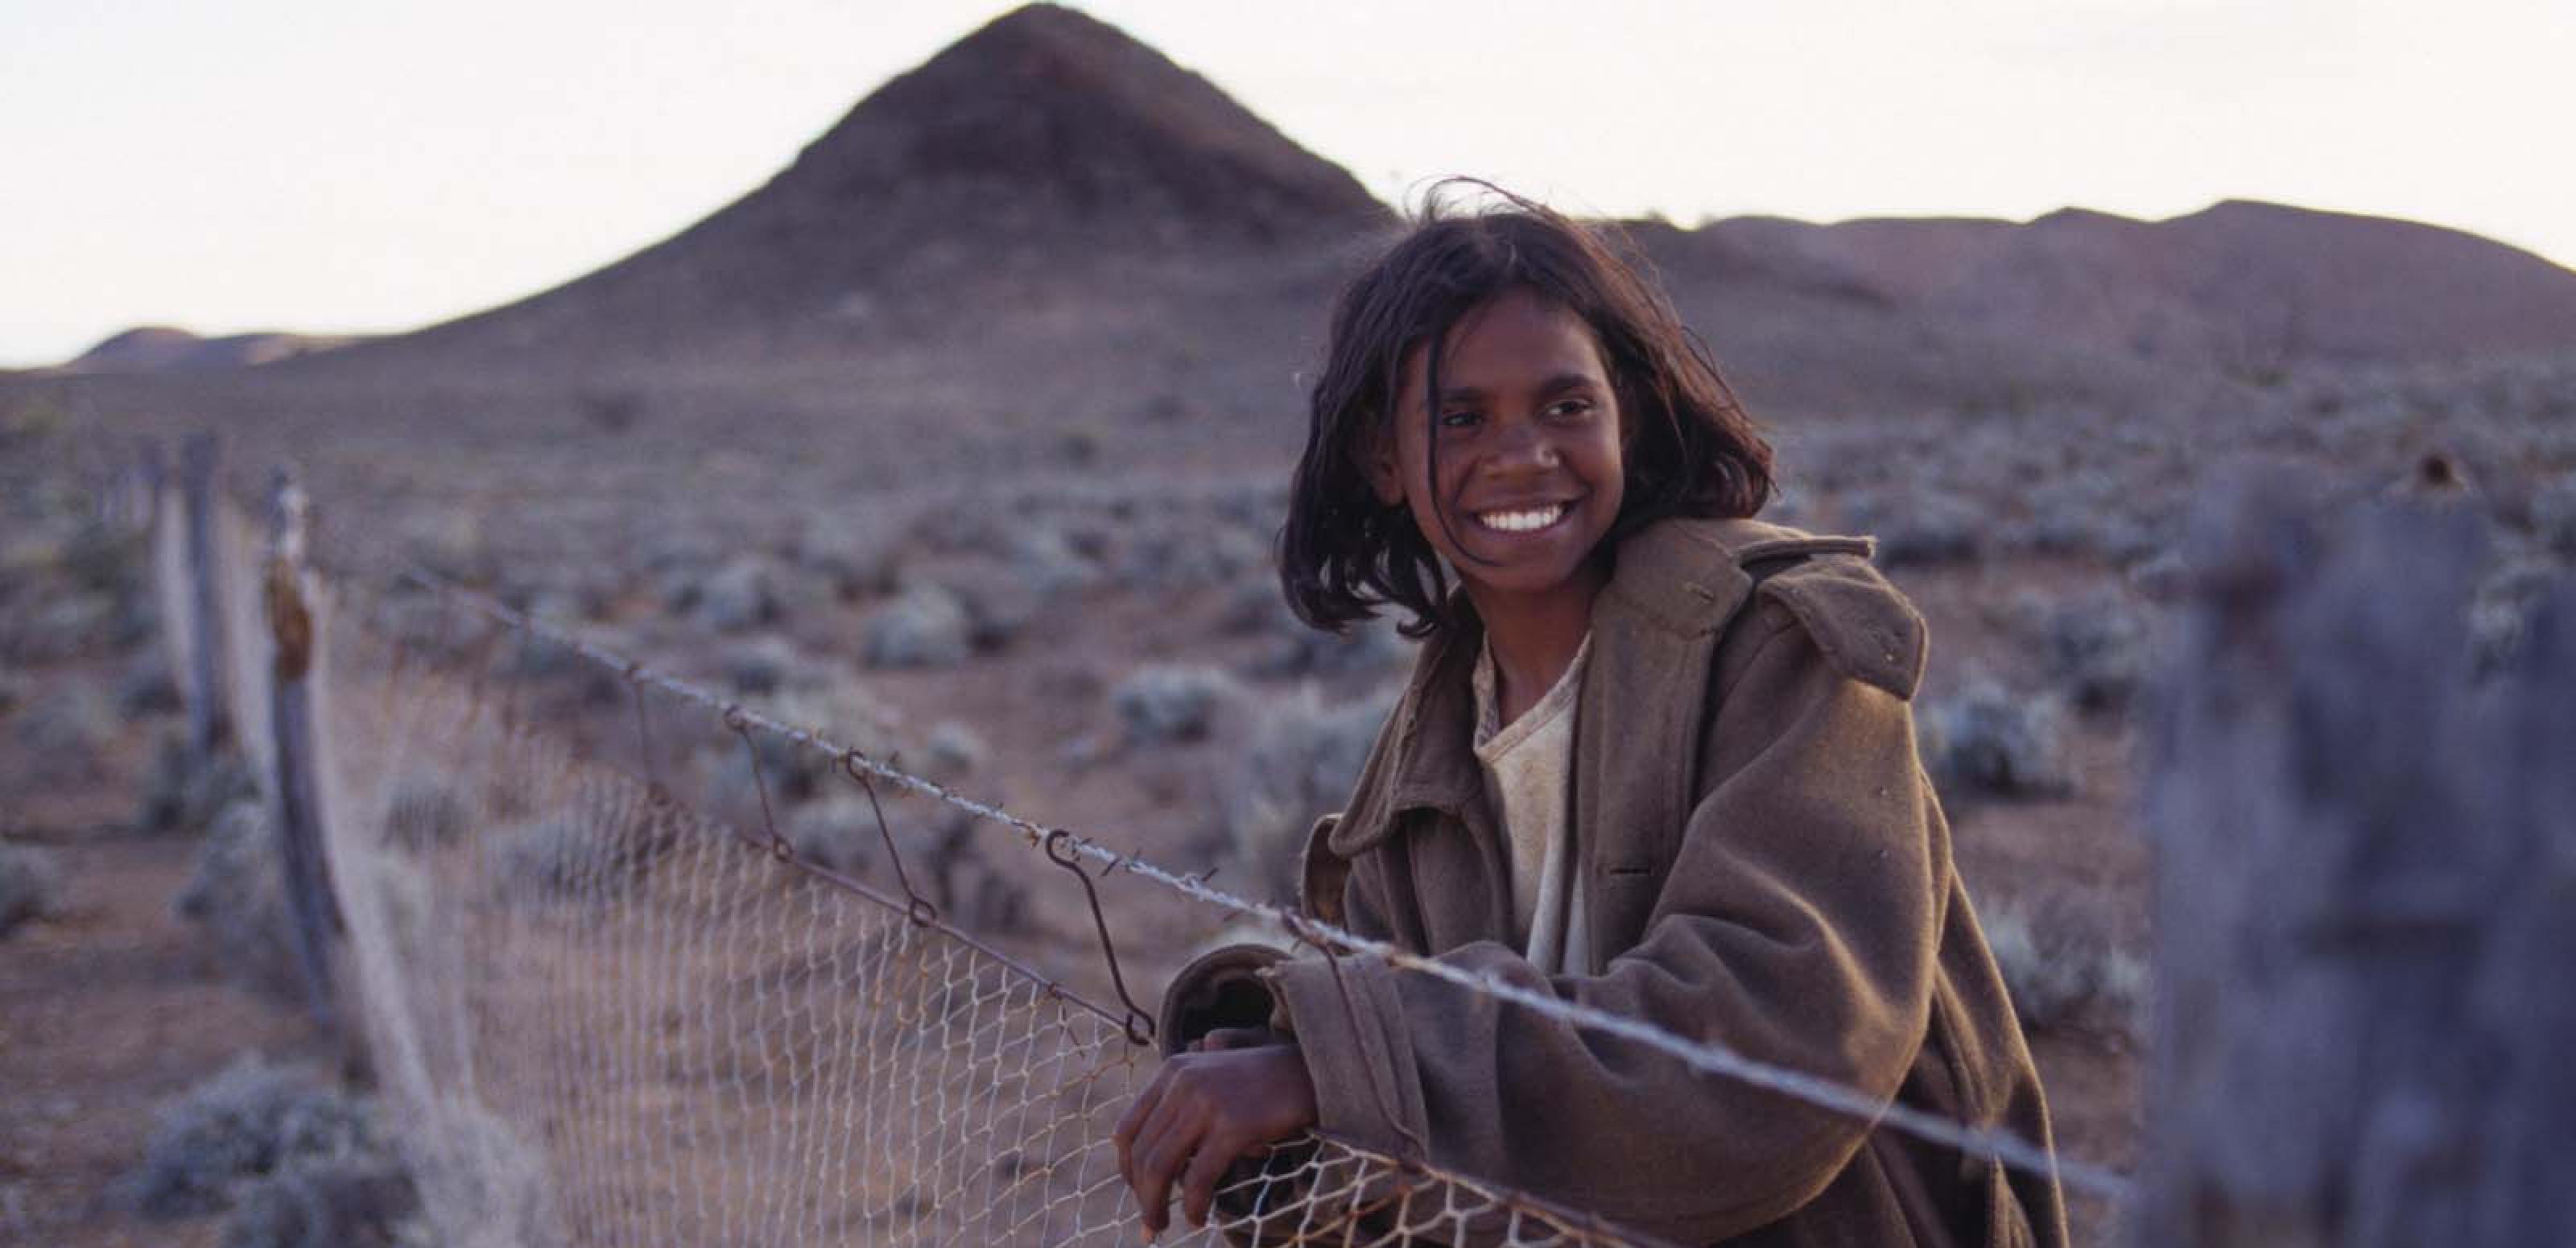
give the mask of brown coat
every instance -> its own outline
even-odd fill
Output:
[[[1342,818],[1320,822],[1307,856],[1308,909],[1356,931],[1956,1120],[2047,1143],[2049,1126],[2034,1066],[1952,861],[1945,817],[1918,761],[1910,708],[1927,646],[1921,616],[1866,562],[1869,544],[1746,521],[1669,520],[1630,536],[1593,614],[1593,650],[1577,713],[1573,823],[1588,872],[1592,946],[1608,960],[1595,976],[1543,976],[1509,946],[1507,859],[1469,746],[1476,626],[1427,646]],[[1319,957],[1265,970],[1315,1080],[1321,1128],[1394,1152],[1408,1129],[1440,1164],[1507,1183],[1669,1239],[1763,1245],[2063,1245],[2067,1236],[2056,1182],[1831,1113],[1369,958],[1342,958],[1348,998]]]

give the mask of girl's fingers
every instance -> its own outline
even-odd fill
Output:
[[[1212,1134],[1200,1141],[1190,1160],[1182,1182],[1183,1214],[1193,1226],[1205,1226],[1217,1185],[1240,1151],[1231,1140],[1218,1134]]]
[[[1217,1028],[1211,1030],[1194,1043],[1196,1051],[1213,1052],[1252,1047],[1273,1042],[1273,1033],[1266,1027]]]
[[[1168,1064],[1158,1070],[1145,1089],[1139,1093],[1119,1121],[1113,1135],[1120,1172],[1133,1189],[1136,1185],[1133,1160],[1136,1138],[1163,1097],[1172,1068]]]
[[[1168,1226],[1170,1198],[1174,1181],[1197,1148],[1206,1125],[1205,1117],[1188,1098],[1167,1098],[1138,1134],[1131,1187],[1137,1196],[1140,1218],[1150,1234],[1158,1234]]]

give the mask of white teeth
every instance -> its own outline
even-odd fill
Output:
[[[1479,522],[1487,527],[1508,532],[1527,532],[1547,527],[1563,515],[1568,507],[1564,503],[1531,510],[1486,512],[1476,516]]]

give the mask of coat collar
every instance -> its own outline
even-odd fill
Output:
[[[1593,670],[1588,681],[1637,657],[1704,640],[1727,624],[1750,593],[1754,582],[1739,564],[1770,546],[1794,544],[1804,535],[1759,522],[1665,519],[1642,528],[1621,541],[1610,581],[1594,604],[1592,620]],[[1472,752],[1473,700],[1469,680],[1484,632],[1464,592],[1455,590],[1448,601],[1461,625],[1425,645],[1388,727],[1387,736],[1361,777],[1352,809],[1333,827],[1327,844],[1334,854],[1349,858],[1388,837],[1412,809],[1458,812],[1481,790],[1482,776]]]

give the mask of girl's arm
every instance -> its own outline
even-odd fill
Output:
[[[1443,954],[1444,960],[1855,1088],[1875,1098],[1893,1098],[1926,1035],[1949,858],[1937,806],[1917,762],[1910,710],[1901,697],[1842,673],[1781,604],[1765,601],[1720,657],[1718,700],[1702,774],[1721,778],[1692,811],[1645,940],[1595,976],[1544,976],[1511,948],[1484,941]],[[1434,1161],[1579,1204],[1614,1220],[1692,1241],[1724,1238],[1775,1220],[1818,1195],[1859,1149],[1870,1125],[1731,1080],[1695,1072],[1665,1055],[1369,959],[1343,958],[1341,970],[1357,1017],[1319,959],[1286,963],[1270,971],[1313,1077],[1320,1127],[1392,1151],[1408,1134],[1425,1141]],[[1345,893],[1353,922],[1385,927],[1382,892],[1394,847],[1360,854]]]

